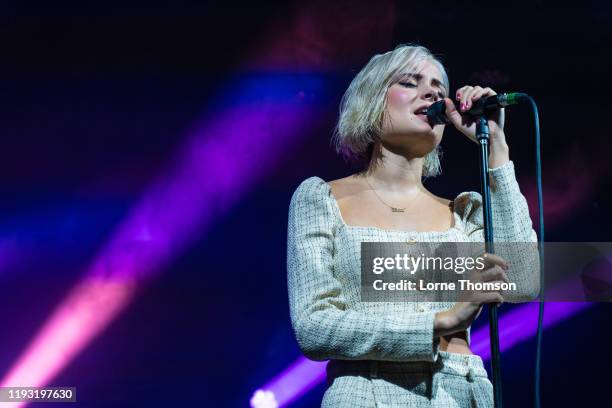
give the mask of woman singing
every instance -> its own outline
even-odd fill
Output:
[[[511,301],[499,292],[473,292],[459,302],[364,302],[360,300],[361,242],[483,242],[483,219],[480,193],[463,191],[453,201],[438,197],[425,188],[422,179],[440,174],[439,146],[445,125],[430,126],[425,111],[433,103],[444,98],[450,123],[475,142],[475,125],[461,115],[479,99],[496,93],[491,89],[478,86],[462,86],[454,96],[455,102],[448,98],[449,82],[443,65],[424,47],[407,45],[373,57],[352,81],[342,100],[338,123],[334,137],[338,152],[349,158],[363,160],[364,170],[348,177],[328,182],[316,177],[305,179],[296,190],[290,204],[288,230],[288,285],[292,325],[301,350],[309,358],[317,361],[330,360],[327,366],[328,387],[322,402],[322,407],[493,407],[493,391],[481,358],[470,351],[469,328],[484,304]],[[504,132],[504,111],[498,110],[488,118],[490,133],[490,177],[495,241],[536,242],[526,201],[519,189]],[[525,297],[532,297],[538,292],[537,276],[516,276],[502,257],[489,255],[487,265],[478,275],[482,282],[507,282],[509,277],[534,290]]]

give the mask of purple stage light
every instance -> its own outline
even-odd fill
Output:
[[[300,357],[282,372],[271,380],[259,390],[256,390],[250,402],[252,408],[266,408],[270,406],[270,401],[274,401],[278,407],[286,406],[296,400],[316,386],[320,383],[325,380],[325,362],[315,362],[304,357]],[[266,395],[266,398],[257,398],[258,395]]]
[[[509,349],[529,339],[535,335],[537,327],[538,313],[538,303],[528,303],[503,314],[500,318],[499,325],[500,347],[502,351]],[[544,329],[548,328],[575,314],[577,314],[591,305],[591,303],[583,302],[549,302],[545,304]],[[480,355],[484,361],[490,359],[489,327],[486,325],[472,333],[471,339],[473,347],[472,351],[476,354]]]
[[[1,382],[0,386],[45,386],[129,304],[141,283],[168,267],[173,260],[271,172],[316,121],[324,89],[321,79],[312,75],[268,76],[244,79],[228,92],[233,97],[224,101],[224,109],[198,126],[175,158],[175,165],[160,176],[101,250],[84,277],[58,306]],[[26,405],[11,402],[11,407]]]

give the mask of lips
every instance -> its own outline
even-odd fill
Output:
[[[427,115],[427,110],[429,106],[429,105],[419,107],[416,111],[415,109],[414,115],[418,117],[420,119],[429,124],[429,121]]]
[[[429,121],[427,115],[424,113],[415,113],[415,116],[422,120],[423,121],[429,124]]]
[[[420,114],[414,114],[418,117],[428,122],[428,120],[427,115],[423,113],[418,113]]]

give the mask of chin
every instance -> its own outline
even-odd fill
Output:
[[[407,133],[404,139],[419,141],[421,143],[426,143],[436,145],[440,143],[441,139],[441,135],[435,129],[429,128],[427,129],[420,129],[416,130],[416,129],[409,133]]]
[[[410,154],[418,156],[424,156],[435,149],[440,144],[441,138],[437,134],[432,132],[425,133],[419,132],[421,133],[414,133],[406,134],[400,137],[389,140],[383,141],[383,145],[389,150],[401,154],[405,154],[405,152],[410,152]]]

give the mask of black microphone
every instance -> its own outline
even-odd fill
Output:
[[[494,110],[519,103],[520,100],[526,99],[527,94],[514,92],[516,93],[503,93],[482,98],[474,102],[469,110],[460,112],[461,115],[464,115],[476,117]],[[427,115],[430,125],[445,124],[450,123],[446,115],[446,109],[444,100],[440,100],[432,104],[427,110]]]

